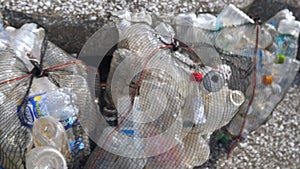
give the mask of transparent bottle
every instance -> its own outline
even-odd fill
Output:
[[[27,56],[28,51],[29,52],[33,52],[32,53],[37,60],[40,60],[40,52],[43,40],[44,40],[45,30],[42,28],[37,28],[37,24],[33,23],[27,23],[29,24],[24,24],[21,28],[10,31],[8,31],[8,33],[10,37],[10,46],[11,46],[15,53],[23,62],[28,69],[28,70],[32,70],[33,66],[30,62]]]
[[[184,161],[188,166],[194,167],[202,165],[205,162],[209,159],[210,149],[207,142],[205,141],[201,135],[194,133],[189,133],[183,140],[184,144],[184,148],[185,152]]]
[[[300,30],[300,23],[299,21],[283,19],[279,23],[278,30],[279,34],[276,38],[276,42],[278,46],[277,53],[277,55],[284,55],[285,57],[296,58],[297,54],[298,44],[298,38]]]
[[[66,120],[75,115],[78,113],[78,109],[75,105],[74,100],[74,95],[75,94],[71,93],[71,89],[67,88],[60,88],[60,89],[47,92],[46,94],[46,98],[43,104],[45,105],[41,107],[41,112],[42,110],[43,114],[47,114],[56,118],[61,121]]]
[[[31,89],[30,90],[30,94],[29,94],[30,96],[46,92],[53,90],[56,90],[58,87],[53,84],[47,77],[42,77],[40,78],[34,78]]]
[[[56,119],[50,116],[44,116],[46,117],[41,117],[35,120],[34,125],[32,131],[34,138],[34,144],[36,147],[43,146],[50,146],[57,149],[58,150],[63,154],[65,158],[68,158],[70,154],[70,146],[68,141],[67,134],[64,128],[60,122]]]
[[[208,134],[213,131],[220,128],[228,123],[232,119],[239,109],[242,104],[243,104],[245,100],[245,96],[244,95],[241,91],[237,90],[231,90],[226,87],[223,87],[220,91],[216,92],[213,92],[209,93],[203,97],[204,102],[204,108],[206,120],[206,123],[197,126],[194,131],[199,132],[202,134]]]
[[[28,153],[26,155],[26,168],[31,169],[67,169],[67,166],[66,161],[64,157],[59,151],[52,147],[48,146],[44,146],[40,147],[37,147],[33,149]]]
[[[218,15],[217,19],[217,23],[216,25],[217,29],[224,27],[236,26],[248,23],[252,23],[253,24],[254,22],[249,16],[242,11],[236,7],[234,5],[230,4],[222,10],[222,12]]]

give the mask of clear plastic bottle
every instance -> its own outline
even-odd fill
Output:
[[[277,53],[277,55],[284,55],[285,57],[296,58],[297,54],[298,44],[298,38],[300,30],[300,23],[299,21],[283,19],[279,23],[278,30],[279,34],[276,38],[276,42],[278,46]]]
[[[78,112],[78,108],[75,106],[74,101],[74,96],[71,92],[71,89],[67,88],[59,88],[61,89],[51,91],[46,93],[46,98],[43,104],[45,105],[41,107],[41,112],[42,110],[43,114],[47,114],[56,118],[61,121],[66,120],[71,117],[77,114]]]
[[[240,91],[236,90],[231,90],[226,87],[224,87],[219,91],[210,93],[205,96],[204,97],[204,105],[205,111],[206,123],[197,126],[195,129],[196,132],[200,132],[202,134],[208,134],[213,131],[220,128],[228,123],[234,116],[237,112],[240,107],[244,102],[245,98],[244,94]]]
[[[201,135],[194,133],[189,133],[183,140],[184,144],[184,148],[185,152],[184,161],[188,166],[194,167],[202,165],[205,162],[209,159],[210,151],[210,149],[207,142],[205,141]]]
[[[138,158],[143,157],[145,156],[145,152],[143,152],[143,140],[138,138],[139,137],[135,137],[136,131],[131,129],[125,128],[119,130],[121,131],[118,131],[111,127],[108,127],[104,129],[102,134],[98,142],[98,144],[106,150],[114,154],[121,156],[133,158]]]
[[[41,117],[35,120],[34,125],[32,131],[34,138],[34,144],[36,147],[43,146],[50,146],[57,149],[58,150],[63,154],[65,158],[68,158],[70,154],[70,146],[68,141],[67,134],[64,128],[60,122],[56,119],[50,116],[44,116],[46,117]]]
[[[30,96],[42,93],[53,90],[56,90],[58,87],[53,84],[47,77],[42,77],[40,78],[34,78],[31,89],[30,90],[30,94],[29,94]]]
[[[62,154],[59,151],[52,147],[48,146],[44,146],[40,147],[37,147],[33,149],[28,153],[26,155],[26,168],[31,169],[67,169],[67,166],[66,161]]]
[[[32,70],[33,66],[30,62],[27,56],[28,51],[29,52],[33,52],[32,53],[37,60],[40,60],[40,52],[42,43],[44,38],[45,32],[46,31],[42,28],[37,28],[37,24],[33,23],[28,23],[30,24],[24,24],[21,28],[10,31],[8,31],[8,33],[10,37],[10,45],[13,49],[15,53],[25,64],[25,66],[29,69],[27,70]]]
[[[216,25],[217,29],[224,27],[234,26],[243,25],[241,24],[251,23],[253,24],[254,22],[249,16],[242,11],[236,7],[234,5],[230,4],[222,10],[222,12],[218,15],[217,19],[217,23]]]

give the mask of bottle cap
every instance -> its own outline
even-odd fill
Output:
[[[223,74],[221,72],[214,70],[213,70],[209,72],[204,76],[203,80],[203,84],[205,89],[210,92],[217,92],[222,89],[225,84],[225,80]]]
[[[203,77],[202,73],[198,72],[193,72],[191,75],[191,79],[192,81],[201,82],[203,78]]]
[[[283,64],[285,60],[285,55],[283,54],[279,54],[278,57],[278,62],[279,64]]]
[[[267,75],[263,76],[263,84],[268,85],[272,84],[273,80],[273,76],[271,75]]]

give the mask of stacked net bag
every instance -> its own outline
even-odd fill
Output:
[[[90,153],[90,144],[88,136],[81,126],[81,119],[84,120],[84,114],[92,111],[96,111],[96,107],[92,98],[88,84],[88,75],[85,65],[72,57],[56,46],[45,38],[45,30],[32,23],[24,25],[18,29],[11,27],[4,27],[2,18],[1,17],[0,34],[0,65],[1,69],[0,82],[0,120],[0,165],[5,169],[40,168],[46,167],[55,168],[82,168]]]
[[[151,16],[143,12],[136,14],[131,14],[127,12],[113,13],[117,18],[111,28],[116,29],[119,36],[118,42],[113,51],[111,64],[106,83],[106,94],[103,95],[106,105],[117,118],[117,124],[113,126],[107,125],[105,120],[100,120],[96,123],[105,126],[101,132],[90,134],[91,139],[95,141],[98,146],[90,157],[87,168],[119,168],[124,165],[128,168],[191,168],[202,165],[209,158],[210,150],[208,143],[213,132],[225,126],[233,136],[239,136],[241,131],[245,131],[245,123],[253,117],[256,125],[251,127],[255,129],[265,121],[275,106],[280,100],[294,77],[299,65],[294,56],[290,57],[285,56],[282,63],[282,55],[278,54],[279,47],[274,37],[277,33],[257,19],[252,19],[233,5],[229,5],[216,17],[210,14],[180,14],[176,16]],[[286,64],[291,66],[287,71],[293,73],[287,79],[289,83],[283,84],[271,84],[283,76],[272,72],[278,64]],[[265,117],[246,116],[250,111]],[[258,111],[257,103],[263,103],[264,111]],[[297,26],[297,21],[290,21]]]
[[[292,13],[288,9],[284,9],[271,18],[265,23],[261,25],[261,31],[259,36],[261,44],[259,45],[259,49],[257,54],[256,73],[256,87],[253,104],[249,108],[248,112],[242,109],[240,111],[231,122],[228,126],[227,129],[231,135],[235,136],[242,135],[246,137],[248,133],[255,130],[269,119],[272,112],[276,106],[281,100],[291,85],[299,69],[300,64],[298,60],[296,60],[298,45],[298,39],[300,28],[300,22],[295,20],[295,18]],[[247,114],[245,118],[245,113]]]

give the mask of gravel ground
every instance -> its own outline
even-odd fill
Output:
[[[122,0],[59,0],[55,1],[49,0],[0,0],[0,10],[12,26],[19,27],[25,23],[34,22],[42,26],[48,31],[49,39],[61,48],[70,53],[79,53],[81,48],[90,36],[94,33],[108,20],[112,12],[126,9],[131,12],[144,11],[151,13],[170,13],[177,14],[181,12],[191,12],[202,13],[209,12],[215,14],[219,13],[227,4],[232,3],[244,10],[247,14],[261,17],[262,21],[265,21],[276,13],[282,9],[287,8],[292,11],[298,20],[300,19],[300,0],[214,0],[128,0],[130,1]]]
[[[270,120],[256,131],[250,134],[247,139],[243,141],[237,146],[232,155],[227,161],[225,148],[221,145],[215,143],[214,151],[219,152],[212,155],[212,159],[200,168],[243,168],[286,169],[293,169],[300,168],[300,86],[299,76],[296,85],[290,89],[282,102],[276,108]],[[105,0],[87,0],[83,3],[79,0],[59,0],[55,2],[48,0],[10,0],[10,1],[0,1],[0,10],[1,8],[33,15],[47,15],[53,18],[64,16],[70,16],[81,19],[93,20],[98,21],[98,18],[107,18],[110,12],[123,9],[128,9],[132,11],[142,10],[146,8],[147,11],[154,12],[172,12],[176,13],[189,11],[200,12],[218,12],[227,2],[236,2],[239,7],[248,7],[252,0],[242,1],[244,0],[224,0],[220,1],[208,0],[175,0],[169,1],[165,0],[161,1],[153,0],[149,1],[143,0],[136,0],[127,2],[122,0],[107,1]],[[255,1],[255,3],[260,5],[255,5],[248,9],[269,14],[276,12],[269,7],[266,13],[266,8],[262,3],[267,1],[271,3],[274,1],[267,0],[262,2]],[[285,1],[289,3],[295,10],[299,14],[300,1],[296,0],[291,1],[285,0],[280,0],[281,2]],[[58,31],[62,30],[58,25],[64,26],[65,22],[56,22],[53,26],[58,27]],[[52,31],[52,36],[58,32]],[[66,46],[69,52],[74,48],[70,50],[69,46]],[[281,4],[280,9],[286,5]],[[57,38],[62,35],[56,34]],[[84,37],[79,40],[85,40]],[[73,46],[79,46],[77,43]],[[44,22],[36,20],[40,23]],[[78,29],[78,26],[73,29]],[[68,30],[73,35],[72,31]],[[64,36],[62,39],[66,39]]]
[[[1,1],[0,6],[5,7],[11,10],[16,11],[23,12],[29,14],[59,15],[73,16],[93,20],[95,20],[99,17],[103,18],[108,16],[112,12],[124,9],[134,12],[138,11],[142,11],[166,13],[174,12],[175,13],[192,11],[197,12],[219,12],[226,4],[233,3],[240,8],[244,8],[251,4],[255,0],[187,0],[160,0],[162,1],[154,0],[133,0],[129,1],[121,0],[78,0],[59,0],[55,1],[49,0],[11,0],[7,1]]]

